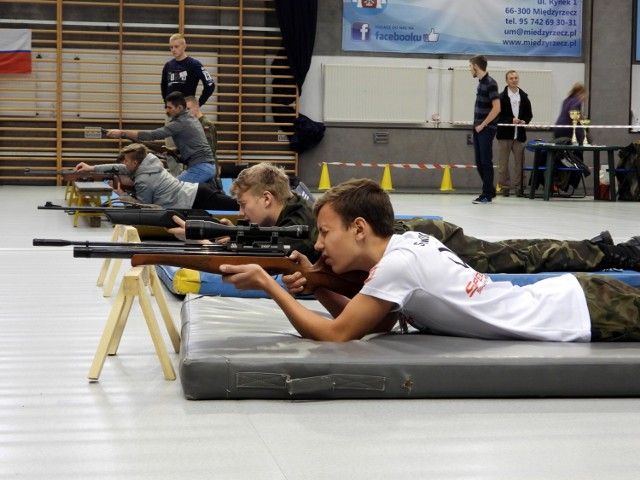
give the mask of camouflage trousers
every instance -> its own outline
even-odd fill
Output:
[[[396,233],[412,230],[427,234],[437,239],[475,270],[482,273],[526,273],[570,271],[574,272],[597,271],[604,258],[604,254],[597,245],[587,240],[577,241],[566,241],[547,239],[521,239],[490,242],[465,235],[462,228],[441,220],[433,220],[416,218],[406,221],[395,221]]]
[[[607,341],[640,341],[640,288],[630,286],[618,280],[601,275],[578,273],[575,275],[584,291],[591,319],[592,331],[592,342]]]

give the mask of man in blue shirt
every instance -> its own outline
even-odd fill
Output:
[[[199,61],[187,55],[186,50],[186,40],[183,35],[175,34],[170,37],[170,49],[174,58],[166,63],[162,71],[161,92],[163,100],[171,93],[175,91],[181,92],[185,97],[194,96],[199,82],[202,81],[203,89],[198,102],[202,107],[213,93],[215,88],[215,84],[213,79],[208,72]]]
[[[164,101],[172,92],[180,92],[186,97],[195,96],[198,85],[202,81],[203,88],[198,102],[199,106],[203,106],[214,92],[215,86],[214,80],[200,62],[186,53],[187,45],[185,37],[180,34],[175,34],[170,37],[169,46],[173,59],[167,62],[162,70],[161,85],[161,94]],[[183,172],[183,166],[175,161],[172,157],[168,157],[167,162],[169,170],[173,175],[178,176]],[[172,138],[168,137],[165,141],[167,148],[177,148]],[[167,123],[171,120],[169,116]]]
[[[496,135],[497,127],[497,118],[501,110],[499,93],[497,83],[487,72],[487,58],[482,55],[476,55],[469,60],[471,72],[474,78],[478,78],[479,82],[477,89],[477,94],[474,108],[473,135],[476,166],[482,182],[482,194],[472,202],[478,204],[489,204],[495,196],[494,175],[492,158],[493,154],[493,141]]]

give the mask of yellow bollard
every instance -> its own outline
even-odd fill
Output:
[[[322,167],[319,184],[318,186],[318,190],[329,190],[331,187],[328,169],[327,163],[323,162]]]
[[[381,183],[381,185],[382,189],[387,191],[389,190],[393,190],[392,182],[391,180],[390,167],[388,163],[385,167],[382,178]]]
[[[453,191],[454,189],[452,185],[450,170],[450,169],[449,165],[446,165],[444,169],[443,176],[441,184],[440,191]]]

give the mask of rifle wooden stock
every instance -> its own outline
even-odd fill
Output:
[[[279,274],[288,275],[299,271],[305,276],[307,283],[302,294],[311,294],[318,288],[323,287],[351,298],[359,292],[367,276],[366,272],[351,272],[341,275],[336,274],[326,267],[321,267],[316,264],[310,267],[303,267],[287,257],[242,256],[238,255],[191,255],[169,254],[134,254],[131,258],[132,266],[147,265],[167,265],[182,268],[186,268],[210,273],[221,274],[220,266],[225,264],[238,265],[257,264],[271,274]]]
[[[60,175],[67,181],[96,181],[109,180],[120,186],[118,187],[125,191],[134,192],[135,189],[132,178],[128,175],[111,172],[104,173],[70,170],[48,171],[41,170],[41,171],[32,170],[29,168],[25,168],[24,173],[25,175],[34,176],[55,176]]]

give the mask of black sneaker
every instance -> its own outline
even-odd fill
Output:
[[[614,243],[611,235],[609,231],[602,231],[599,235],[589,240],[593,243],[599,244],[614,245]],[[636,238],[638,237],[633,237]]]
[[[631,240],[625,243],[616,245],[598,244],[599,248],[603,251],[605,257],[600,268],[609,268],[640,271],[640,238],[634,236]]]
[[[492,202],[491,197],[484,194],[481,194],[479,197],[472,201],[473,204],[487,204]]]
[[[640,256],[640,236],[635,236],[633,237],[632,237],[626,242],[618,244],[620,246],[624,246],[633,248]]]

